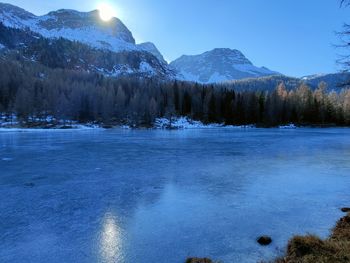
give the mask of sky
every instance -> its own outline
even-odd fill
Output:
[[[43,0],[0,0],[12,4],[19,6],[37,15],[45,14],[51,11],[64,8],[82,11],[90,11],[95,9],[103,2],[108,1],[111,6],[116,17],[120,18],[133,34],[137,42],[151,41],[156,45],[167,61],[171,61],[183,55],[190,55],[199,54],[217,48],[229,48],[241,50],[256,66],[264,66],[287,75],[299,77],[312,74],[336,72],[342,68],[335,62],[343,51],[335,47],[340,41],[336,33],[341,30],[344,22],[350,22],[350,9],[340,9],[339,0],[177,0],[57,0],[53,1]]]

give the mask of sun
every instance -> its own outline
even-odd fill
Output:
[[[106,22],[110,21],[114,16],[114,10],[112,6],[107,3],[100,3],[98,6],[99,13],[101,20],[105,21]]]

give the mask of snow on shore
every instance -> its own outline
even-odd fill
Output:
[[[43,120],[37,121],[44,123],[35,127],[22,127],[16,116],[12,117],[11,121],[3,116],[0,115],[0,132],[7,131],[15,132],[32,131],[65,130],[82,130],[103,129],[103,125],[93,123],[89,123],[81,124],[75,121],[65,121],[57,120],[51,117],[49,117],[43,121]],[[249,125],[235,126],[222,124],[218,123],[204,124],[203,122],[194,120],[187,117],[174,117],[170,119],[168,118],[157,118],[154,123],[153,128],[156,129],[180,129],[178,130],[185,129],[241,129],[256,128],[256,125]],[[136,128],[143,128],[126,125],[117,125],[109,127],[112,128],[129,129]],[[293,124],[279,126],[276,128],[283,129],[295,129],[298,127]],[[34,124],[36,120],[32,120]]]
[[[290,124],[288,125],[284,125],[277,127],[280,129],[295,129],[298,127],[294,124]]]
[[[154,128],[159,129],[203,129],[224,128],[254,128],[256,127],[252,125],[244,126],[229,126],[222,124],[215,123],[211,124],[205,124],[200,121],[196,121],[188,118],[186,117],[180,117],[176,118],[172,118],[171,120],[167,118],[160,118],[156,119],[154,126]]]

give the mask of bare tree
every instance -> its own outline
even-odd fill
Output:
[[[338,47],[348,50],[350,46],[350,24],[345,23],[344,22],[343,29],[339,34],[341,43]],[[350,53],[349,55],[347,51],[346,52],[343,56],[342,54],[340,58],[338,61],[343,67],[345,73],[350,71]],[[343,7],[349,7],[350,5],[350,0],[340,0],[340,6]],[[349,80],[344,83],[339,84],[345,87],[349,87],[350,85],[350,80]]]

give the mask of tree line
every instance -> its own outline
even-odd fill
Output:
[[[307,85],[301,84],[297,89],[288,90],[282,81],[273,91],[236,91],[229,85],[202,85],[194,83],[171,81],[167,82],[151,78],[147,79],[132,77],[110,78],[99,74],[79,72],[65,69],[51,69],[37,63],[15,60],[2,60],[0,62],[0,113],[8,118],[15,115],[24,123],[44,121],[49,117],[61,120],[84,122],[95,122],[103,124],[127,124],[135,126],[151,126],[156,118],[163,117],[172,118],[178,116],[184,116],[207,123],[223,123],[229,125],[245,125],[254,124],[267,127],[291,123],[302,125],[350,125],[350,89],[344,89],[340,92],[328,92],[325,83],[320,83],[319,87],[315,90],[310,89]]]

